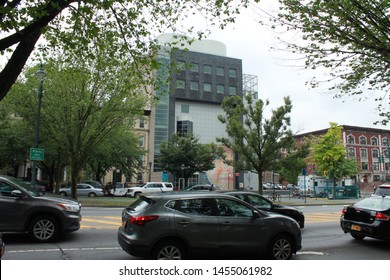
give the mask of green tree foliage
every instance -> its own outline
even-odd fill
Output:
[[[126,61],[119,65],[111,61],[104,61],[102,56],[97,64],[87,66],[83,64],[83,60],[75,61],[72,66],[59,59],[44,66],[48,77],[44,83],[44,94],[42,100],[40,144],[53,158],[62,157],[58,161],[67,163],[70,169],[70,177],[72,184],[72,196],[77,198],[76,186],[80,172],[85,166],[94,153],[104,148],[107,141],[117,141],[120,137],[111,137],[122,135],[120,131],[129,131],[134,118],[140,118],[147,101],[147,95],[141,93],[137,87],[137,80],[127,70]],[[38,83],[34,76],[36,68],[25,73],[26,79],[16,83],[7,99],[15,112],[34,128],[37,104],[37,94],[36,90]],[[121,158],[130,157],[134,155],[121,154]],[[97,65],[101,65],[101,69],[91,68]]]
[[[176,134],[174,134],[170,140],[161,143],[160,150],[161,156],[160,160],[163,170],[167,171],[174,175],[177,179],[183,177],[186,181],[196,172],[202,172],[211,170],[215,167],[214,160],[219,157],[224,157],[224,152],[222,147],[218,147],[215,143],[207,144],[200,144],[199,139],[193,135],[183,136]]]
[[[295,143],[290,128],[290,117],[287,115],[291,112],[292,106],[289,96],[284,99],[284,105],[272,110],[270,118],[265,117],[265,108],[270,104],[260,99],[255,101],[252,95],[249,94],[245,96],[245,104],[239,96],[233,96],[225,99],[221,105],[226,115],[220,115],[219,119],[221,123],[226,124],[226,132],[230,138],[217,138],[217,141],[230,148],[239,155],[238,160],[234,163],[236,168],[243,171],[251,171],[258,174],[259,189],[259,193],[262,193],[262,175],[264,171],[270,170],[274,170],[278,161],[282,160],[282,148],[289,148]]]
[[[198,24],[188,24],[187,18],[191,16],[203,16],[206,22],[211,25],[219,24],[221,28],[230,22],[234,22],[234,17],[242,8],[247,6],[248,0],[219,0],[213,1],[167,0],[160,1],[150,0],[139,0],[135,1],[123,0],[16,0],[14,1],[0,1],[0,30],[2,35],[0,39],[0,55],[8,54],[8,61],[0,73],[0,101],[4,98],[17,79],[27,61],[35,49],[39,49],[42,56],[43,52],[64,50],[76,57],[88,57],[92,59],[97,57],[96,49],[100,49],[105,46],[105,55],[118,62],[128,60],[134,62],[133,67],[137,67],[139,71],[132,74],[149,79],[149,70],[157,68],[157,64],[153,57],[145,55],[152,53],[156,46],[155,37],[160,34],[173,31],[178,34],[187,33],[195,33],[199,39],[204,36],[206,30],[198,30],[193,27]]]
[[[311,144],[307,141],[304,141],[299,147],[292,145],[290,149],[287,149],[282,158],[278,163],[277,168],[277,172],[281,174],[282,179],[291,183],[297,186],[298,177],[306,166],[306,158],[309,156],[310,152],[309,148]]]
[[[297,31],[302,35],[299,41],[295,35],[293,41],[286,43],[293,51],[304,55],[306,68],[314,69],[320,67],[328,68],[331,77],[328,81],[331,85],[330,89],[336,91],[336,97],[347,94],[356,95],[362,99],[375,97],[378,102],[379,113],[382,118],[382,124],[390,122],[389,102],[390,68],[390,0],[335,0],[331,1],[313,0],[302,1],[298,0],[280,0],[280,9],[277,17],[273,18],[274,27],[282,27],[289,31]],[[318,79],[314,79],[312,85],[318,86]]]
[[[353,160],[346,158],[345,149],[343,145],[342,136],[342,127],[335,123],[330,123],[330,127],[325,135],[317,137],[313,137],[312,152],[311,158],[312,162],[316,165],[316,169],[321,173],[326,175],[334,180],[334,187],[337,181],[338,180],[345,176],[352,176],[358,173],[356,162]]]
[[[120,170],[125,177],[131,179],[138,172],[143,171],[142,160],[142,156],[147,152],[143,148],[139,146],[138,137],[132,131],[126,130],[117,130],[112,133],[96,148],[91,156],[87,160],[87,172],[90,178],[94,178],[94,180],[101,181],[101,178],[113,167]]]

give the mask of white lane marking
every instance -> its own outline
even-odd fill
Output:
[[[19,250],[12,250],[6,252],[8,253],[26,253],[45,252],[52,252],[71,251],[84,251],[103,250],[123,250],[119,247],[94,247],[90,248],[67,248],[43,249],[39,249]]]
[[[300,255],[324,255],[324,253],[323,252],[309,251],[300,251],[295,254]]]

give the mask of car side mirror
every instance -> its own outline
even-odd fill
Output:
[[[11,196],[20,198],[24,196],[24,194],[19,190],[14,190],[11,192]]]
[[[261,216],[259,212],[258,211],[254,211],[252,212],[253,214],[253,219],[257,219],[261,218]]]

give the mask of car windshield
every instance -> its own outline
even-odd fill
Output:
[[[369,209],[373,210],[380,211],[386,210],[390,208],[390,199],[385,197],[369,197],[371,198],[364,199],[356,203],[354,206],[358,208]]]
[[[14,183],[24,190],[26,192],[33,196],[39,196],[40,194],[40,192],[32,187],[30,184],[23,181],[17,178],[10,178],[10,181]]]

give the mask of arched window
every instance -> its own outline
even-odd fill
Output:
[[[364,136],[360,136],[359,139],[359,143],[362,145],[366,145],[367,143],[367,138]]]
[[[347,139],[347,143],[350,144],[354,144],[355,142],[355,137],[352,135],[348,135]]]
[[[371,145],[378,145],[378,139],[376,137],[372,137],[371,140]]]

